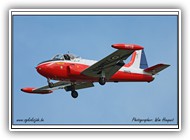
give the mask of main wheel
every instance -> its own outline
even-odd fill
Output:
[[[105,85],[106,81],[106,78],[102,77],[100,77],[99,80],[99,84],[101,85]]]
[[[74,98],[77,98],[78,96],[78,92],[74,90],[74,91],[71,92],[71,96]]]
[[[53,88],[54,86],[55,85],[51,82],[48,83],[49,88]]]

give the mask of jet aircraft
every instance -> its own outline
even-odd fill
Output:
[[[39,88],[34,88],[30,87],[22,88],[21,91],[34,94],[49,94],[58,89],[63,89],[67,91],[71,91],[71,95],[74,99],[78,97],[78,93],[76,90],[93,87],[95,82],[99,82],[100,85],[104,85],[108,82],[150,82],[154,80],[156,74],[171,65],[161,63],[153,66],[148,68],[148,66],[146,58],[143,47],[139,45],[133,44],[113,44],[112,47],[118,50],[102,59],[98,61],[83,59],[74,55],[70,54],[61,54],[55,55],[52,59],[42,62],[37,65],[36,69],[39,74],[43,76],[47,79],[47,85]],[[129,63],[125,64],[123,61],[132,55],[131,59]],[[51,80],[58,80],[54,84]]]

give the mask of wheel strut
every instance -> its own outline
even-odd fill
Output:
[[[49,88],[53,88],[54,86],[54,85],[51,81],[50,83],[50,79],[47,79],[48,84]]]

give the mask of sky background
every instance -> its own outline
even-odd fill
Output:
[[[39,118],[45,120],[34,124],[140,124],[131,120],[134,118],[147,119],[163,118],[174,119],[170,124],[176,124],[177,122],[177,70],[177,16],[13,16],[13,75],[13,103],[13,124],[24,124],[26,123],[17,121],[18,119]],[[39,87],[47,84],[47,80],[36,72],[35,68],[38,63],[51,58],[56,54],[70,52],[87,59],[99,60],[116,50],[110,46],[117,43],[129,43],[138,44],[144,47],[149,66],[161,63],[172,65],[158,74],[153,82],[149,83],[128,82],[122,83],[107,83],[104,87],[95,82],[95,87],[86,89],[78,90],[79,96],[76,100],[71,97],[70,93],[63,90],[54,91],[52,94],[42,95],[26,94],[19,90],[24,87]],[[158,122],[153,121],[148,123],[159,124],[168,124],[164,121]]]

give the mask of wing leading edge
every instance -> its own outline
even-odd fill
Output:
[[[130,44],[115,44],[111,47],[118,49],[118,50],[107,56],[83,71],[82,74],[87,76],[94,77],[105,77],[107,80],[111,78],[111,76],[115,74],[125,63],[123,61],[127,59],[135,50],[139,50],[144,48],[138,45]]]

